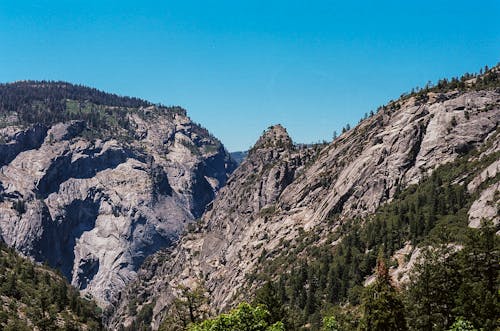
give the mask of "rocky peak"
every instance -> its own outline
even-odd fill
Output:
[[[258,261],[259,255],[253,251],[255,246],[266,241],[268,236],[260,230],[264,228],[263,224],[278,213],[277,204],[283,191],[293,182],[297,175],[303,172],[306,165],[317,153],[317,148],[296,148],[284,127],[280,125],[269,127],[257,142],[249,155],[233,173],[203,216],[195,231],[188,233],[177,245],[174,255],[168,257],[165,264],[158,262],[164,258],[163,252],[153,256],[141,271],[140,278],[142,283],[144,277],[156,277],[160,274],[167,277],[157,283],[152,279],[147,281],[162,288],[162,296],[156,303],[155,312],[162,314],[172,298],[173,293],[171,288],[163,288],[170,276],[188,287],[202,280],[204,274],[209,275],[205,280],[209,283],[209,291],[220,293],[223,287],[219,286],[224,282],[226,268],[238,269],[241,261],[238,256],[246,261],[246,268],[251,269]],[[142,287],[134,282],[124,294],[126,302],[138,294]],[[215,294],[216,307],[226,306],[228,298],[222,295]],[[130,319],[121,317],[111,322],[113,328],[119,328],[119,324],[129,325]],[[244,273],[240,273],[232,279],[233,285],[244,282]],[[126,314],[119,302],[115,317]],[[275,221],[274,226],[280,227],[280,223]],[[155,272],[151,272],[150,268],[158,268]],[[182,274],[182,280],[175,278]]]
[[[275,149],[280,150],[287,149],[293,146],[293,142],[288,133],[286,129],[282,125],[278,124],[269,127],[262,135],[251,150],[253,152],[260,150],[271,149]]]
[[[139,280],[129,287],[115,314],[114,321],[132,321],[127,312],[127,303],[132,301],[141,304],[154,304],[153,328],[157,328],[170,306],[173,297],[172,286],[180,284],[190,285],[203,278],[215,310],[222,310],[241,300],[248,300],[248,296],[259,283],[251,276],[259,273],[260,261],[272,259],[290,247],[301,246],[305,234],[309,233],[320,242],[341,227],[342,223],[374,213],[381,204],[391,201],[397,191],[428,176],[436,167],[454,160],[466,151],[482,145],[496,132],[500,118],[500,92],[495,90],[463,91],[451,90],[432,99],[417,100],[413,98],[401,99],[392,103],[316,152],[311,148],[302,150],[291,144],[291,140],[283,127],[275,125],[266,131],[214,201],[211,210],[205,213],[197,232],[187,234],[172,251],[152,258],[152,264],[146,265],[139,273]]]

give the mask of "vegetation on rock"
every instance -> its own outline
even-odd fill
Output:
[[[284,331],[285,329],[282,322],[278,322],[271,324],[269,323],[270,313],[262,306],[252,306],[247,303],[241,303],[237,308],[226,314],[222,314],[212,319],[206,320],[200,323],[190,325],[187,329],[189,331]]]
[[[26,330],[102,330],[101,317],[101,311],[92,300],[80,297],[78,291],[69,285],[59,273],[45,266],[38,265],[27,259],[18,255],[12,248],[6,248],[4,244],[0,244],[0,329],[21,331]]]
[[[280,257],[262,262],[262,272],[255,279],[276,279],[271,283],[265,284],[257,293],[257,298],[262,297],[261,292],[274,294],[273,310],[279,308],[287,312],[285,323],[293,330],[309,324],[317,331],[321,326],[322,316],[328,316],[329,311],[338,311],[337,319],[345,320],[352,311],[340,307],[361,306],[365,308],[345,330],[364,328],[368,330],[376,329],[370,315],[373,310],[389,314],[386,319],[380,314],[375,314],[384,320],[379,323],[388,323],[395,320],[389,313],[397,304],[396,297],[404,297],[405,309],[398,310],[398,314],[411,330],[443,330],[451,326],[457,317],[464,317],[476,327],[492,330],[499,326],[500,303],[498,297],[500,270],[497,263],[500,259],[500,240],[495,234],[499,227],[485,224],[481,229],[472,229],[467,226],[467,212],[476,197],[466,191],[467,183],[500,156],[498,152],[482,158],[478,157],[482,151],[472,151],[455,161],[436,169],[431,176],[399,193],[391,203],[380,207],[376,214],[368,218],[345,222],[343,227],[331,235],[325,244],[317,245],[314,233],[303,233],[303,237],[298,240],[302,244],[288,251],[284,251]],[[376,252],[382,252],[384,258],[390,259],[397,250],[409,244],[421,247],[422,257],[413,270],[410,284],[396,292],[387,283],[377,281],[375,286],[362,287],[365,279],[372,274],[377,262]],[[386,284],[385,298],[372,293],[382,284]],[[486,187],[499,179],[499,175],[481,184]],[[401,326],[384,328],[390,330],[405,329]]]

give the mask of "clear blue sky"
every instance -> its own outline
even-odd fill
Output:
[[[339,131],[347,123],[355,124],[362,115],[417,85],[422,86],[428,81],[475,71],[486,65],[492,66],[500,60],[500,0],[344,1],[238,1],[176,1],[48,0],[42,1],[0,0],[0,82],[30,79],[62,80],[88,85],[111,92],[144,98],[154,102],[184,106],[192,118],[203,125],[220,138],[230,151],[246,149],[252,145],[265,128],[274,123],[284,124],[296,142],[312,142],[331,139],[333,130]]]

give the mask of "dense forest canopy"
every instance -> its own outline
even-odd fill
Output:
[[[5,112],[16,111],[21,105],[31,104],[36,101],[46,102],[49,104],[59,101],[68,99],[91,102],[100,105],[131,108],[146,107],[152,105],[150,102],[137,98],[118,95],[104,92],[97,89],[60,81],[20,81],[15,83],[0,84],[0,111]]]

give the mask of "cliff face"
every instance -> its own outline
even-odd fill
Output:
[[[260,259],[271,259],[285,248],[284,243],[296,241],[304,231],[317,234],[317,242],[321,242],[326,234],[335,231],[343,221],[371,214],[382,204],[391,200],[397,191],[413,183],[417,183],[439,165],[450,162],[470,150],[482,146],[487,142],[493,146],[486,153],[498,152],[498,125],[500,118],[500,92],[491,90],[462,92],[430,93],[425,100],[417,100],[414,96],[391,103],[383,109],[317,152],[312,148],[301,149],[293,145],[285,130],[279,126],[272,127],[259,140],[246,159],[233,174],[215,199],[210,211],[204,214],[198,227],[186,235],[171,251],[159,253],[148,259],[139,272],[139,278],[126,289],[110,323],[115,327],[120,324],[129,325],[134,317],[128,315],[127,306],[130,302],[154,305],[152,326],[157,328],[170,305],[175,287],[180,284],[191,286],[203,282],[209,294],[213,310],[220,311],[240,300],[244,300],[254,284],[249,279],[258,269]],[[486,188],[471,212],[471,225],[482,216],[478,206],[488,204],[489,196],[496,194],[495,189]],[[471,191],[484,190],[479,184]],[[479,183],[485,180],[478,177]]]
[[[3,127],[0,131],[0,228],[4,242],[38,261],[46,261],[52,266],[60,269],[74,286],[93,295],[101,305],[106,306],[135,275],[136,271],[147,256],[170,245],[187,226],[202,214],[235,166],[222,144],[204,129],[193,123],[183,111],[155,106],[128,107],[123,113],[127,130],[119,126],[107,126],[109,132],[93,128],[88,120],[73,120],[44,124],[19,123],[20,114],[3,109]],[[112,112],[116,107],[99,105],[99,111]]]

